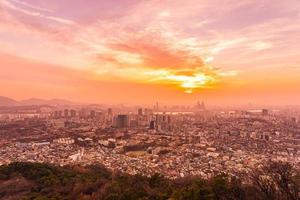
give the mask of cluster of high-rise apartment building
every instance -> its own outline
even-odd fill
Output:
[[[89,108],[85,107],[65,108],[55,108],[39,115],[27,116],[15,113],[11,114],[7,113],[1,115],[0,119],[0,164],[16,161],[47,162],[62,165],[78,164],[85,165],[96,163],[100,163],[113,170],[119,170],[127,173],[149,175],[156,173],[161,173],[171,178],[182,177],[192,175],[198,175],[206,177],[219,172],[225,172],[231,175],[238,175],[258,166],[269,160],[280,160],[291,163],[296,166],[300,166],[300,125],[299,121],[300,113],[297,109],[281,110],[258,109],[252,110],[206,110],[204,103],[197,103],[194,109],[180,112],[145,108],[135,108],[123,110],[119,108]]]
[[[104,124],[108,127],[123,128],[127,128],[148,127],[152,130],[166,130],[171,131],[173,127],[173,119],[172,121],[173,115],[169,112],[155,112],[151,109],[145,108],[138,108],[136,113],[129,112],[127,113],[122,112],[114,113],[112,109],[108,107],[107,111],[83,110],[68,109],[60,110],[55,110],[50,114],[50,118],[57,122],[64,122],[60,124],[63,126],[69,122],[74,122],[86,119],[94,120]]]

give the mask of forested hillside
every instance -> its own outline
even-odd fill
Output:
[[[248,174],[241,178],[228,178],[225,174],[217,175],[209,180],[205,180],[198,177],[191,177],[175,180],[168,180],[158,174],[151,177],[136,176],[112,172],[99,165],[95,165],[86,167],[74,166],[59,167],[46,164],[34,163],[12,163],[0,167],[0,199],[11,200],[64,200],[62,199],[87,200],[153,200],[199,200],[237,199],[258,200],[299,200],[299,173],[295,172],[291,165],[284,163],[270,163],[260,169]]]

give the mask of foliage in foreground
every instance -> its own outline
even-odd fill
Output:
[[[0,166],[0,199],[45,200],[66,200],[70,199],[83,200],[228,200],[288,200],[299,200],[299,176],[289,164],[279,162],[275,163],[273,162],[250,174],[242,179],[232,178],[230,179],[224,174],[217,175],[209,180],[205,180],[198,177],[192,177],[175,180],[169,180],[157,174],[151,177],[147,177],[136,175],[135,176],[119,173],[114,173],[99,165],[94,165],[86,167],[60,167],[46,164],[34,163],[24,163],[16,162],[8,165]],[[247,184],[242,184],[242,180],[247,182]]]

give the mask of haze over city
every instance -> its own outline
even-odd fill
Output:
[[[215,105],[250,104],[292,105],[299,104],[300,96],[300,4],[298,0],[247,0],[243,1],[229,0],[222,1],[212,0],[154,0],[148,1],[126,0],[109,1],[59,0],[44,1],[40,0],[0,0],[0,94],[18,100],[28,99],[32,97],[49,99],[62,98],[84,103],[131,104],[152,104],[157,101],[167,104],[194,104],[200,99]]]
[[[220,200],[300,200],[300,0],[47,0],[0,0],[0,200]]]

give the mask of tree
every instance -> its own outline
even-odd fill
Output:
[[[257,189],[257,191],[261,193],[263,199],[274,200],[300,200],[299,193],[299,187],[296,183],[294,179],[296,172],[291,164],[282,162],[278,162],[270,161],[269,163],[263,166],[259,169],[253,172],[250,176],[251,181],[253,186]]]

